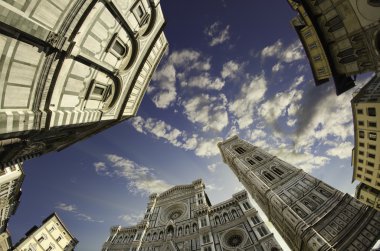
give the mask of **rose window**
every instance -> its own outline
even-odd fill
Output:
[[[243,240],[243,236],[242,236],[238,234],[235,234],[227,238],[227,244],[232,247],[236,247],[240,245],[241,244]]]

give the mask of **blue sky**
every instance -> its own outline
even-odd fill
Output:
[[[350,102],[352,90],[337,97],[332,82],[317,88],[313,82],[310,68],[298,38],[289,21],[295,14],[284,0],[251,1],[245,0],[238,1],[226,0],[190,1],[178,0],[161,2],[167,21],[165,33],[169,41],[169,50],[163,59],[143,100],[137,117],[107,130],[58,153],[52,153],[26,162],[24,166],[26,175],[21,202],[16,215],[11,218],[9,226],[14,242],[18,241],[31,226],[37,225],[54,210],[58,213],[72,233],[80,242],[76,250],[83,251],[100,250],[102,244],[108,237],[110,227],[114,225],[126,226],[136,223],[145,209],[149,192],[161,192],[173,185],[190,183],[197,178],[204,179],[211,202],[215,204],[229,198],[242,187],[227,166],[223,164],[217,148],[216,143],[226,137],[235,134],[265,149],[343,191],[353,195],[355,184],[351,184],[352,171],[350,161],[353,144],[353,129]]]

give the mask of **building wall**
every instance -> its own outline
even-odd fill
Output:
[[[4,164],[38,155],[46,152],[63,148],[83,138],[90,136],[88,132],[95,133],[135,115],[150,80],[168,44],[162,31],[165,22],[159,1],[140,0],[126,1],[117,0],[111,1],[99,0],[87,1],[83,0],[57,1],[33,0],[23,2],[10,0],[0,2],[0,46],[1,50],[0,67],[0,140],[18,139],[17,143],[8,143],[0,153],[0,162]]]
[[[11,250],[12,246],[12,243],[10,235],[8,231],[6,231],[0,234],[0,250],[6,251]]]
[[[7,226],[7,223],[9,219],[15,212],[19,204],[19,200],[21,195],[21,188],[24,178],[24,173],[22,167],[22,163],[17,164],[1,169],[0,170],[0,233],[4,232]]]
[[[380,192],[380,156],[379,152],[380,146],[380,76],[374,76],[356,95],[351,101],[355,136],[355,146],[352,153],[353,176],[353,180],[357,180],[366,185],[359,185],[357,189],[362,190],[357,197],[361,201],[379,210],[380,210],[380,206],[376,201],[377,196]]]
[[[322,48],[326,54],[336,87],[337,95],[355,86],[350,76],[366,72],[380,72],[380,48],[378,42],[380,38],[380,6],[369,1],[355,0],[340,0],[336,1],[330,0],[321,1],[317,0],[298,1],[288,0],[292,7],[299,12],[301,18],[305,20],[310,18],[312,27],[314,28],[321,43]],[[311,53],[316,50],[305,43],[304,48],[307,54]],[[310,63],[314,69],[319,61],[309,57]],[[304,33],[299,33],[301,40],[304,40]],[[315,79],[318,79],[318,72],[314,72]],[[308,22],[304,23],[309,26]]]
[[[74,250],[75,246],[78,242],[69,232],[67,228],[63,224],[63,223],[56,214],[53,214],[47,218],[40,227],[37,228],[36,226],[29,231],[26,235],[26,237],[22,239],[14,246],[14,250],[19,251],[25,250],[46,251],[54,250],[63,251]]]
[[[236,248],[240,248],[244,250],[255,250],[270,251],[282,250],[255,210],[250,204],[245,190],[234,195],[231,199],[212,206],[209,202],[207,195],[204,191],[204,184],[200,179],[189,185],[177,186],[159,195],[155,194],[151,196],[144,219],[136,226],[125,228],[119,226],[111,228],[111,233],[102,250],[112,251],[121,250],[139,250],[143,251],[158,250],[194,250],[211,251],[230,250]]]
[[[360,183],[356,188],[356,192],[355,197],[360,201],[365,204],[374,208],[380,211],[380,191],[363,183]]]
[[[262,209],[279,232],[292,250],[328,250],[332,248],[339,250],[365,250],[370,248],[380,236],[380,213],[366,206],[350,196],[337,190],[297,168],[235,136],[218,144],[225,163],[229,165],[242,183]]]

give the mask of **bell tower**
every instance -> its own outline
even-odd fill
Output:
[[[355,199],[351,196],[336,189],[286,162],[251,144],[241,139],[236,135],[218,144],[224,161],[231,169],[265,213],[292,250],[366,250],[371,248],[380,237],[380,213]]]

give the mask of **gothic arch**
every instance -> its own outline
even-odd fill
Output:
[[[224,212],[223,214],[223,218],[225,222],[231,221],[230,220],[229,216],[227,212]]]
[[[220,218],[217,214],[214,218],[215,222],[215,225],[219,225],[221,222],[220,223]]]
[[[239,217],[237,211],[234,209],[232,209],[231,212],[231,214],[233,217],[235,219]]]

